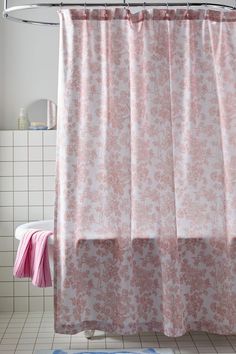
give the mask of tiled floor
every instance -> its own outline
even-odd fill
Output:
[[[197,354],[195,353],[210,354],[216,353],[227,354],[236,353],[236,336],[221,336],[199,332],[193,332],[178,338],[170,338],[158,333],[140,333],[139,335],[127,336],[121,336],[111,335],[97,330],[93,339],[88,341],[82,333],[72,336],[55,334],[53,327],[53,313],[39,313],[33,312],[29,313],[19,312],[14,313],[0,313],[0,334],[1,338],[0,349],[0,353],[11,354],[16,353],[27,354],[31,354],[37,349],[52,349],[56,348],[67,349],[102,349],[154,347],[166,347],[173,348],[177,354]]]

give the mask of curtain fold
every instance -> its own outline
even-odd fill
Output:
[[[73,334],[86,329],[96,329],[123,334],[129,334],[144,331],[158,331],[170,336],[180,336],[190,330],[200,330],[232,335],[236,330],[236,105],[236,11],[223,12],[210,10],[144,10],[133,14],[127,9],[95,10],[61,10],[60,15],[60,46],[57,166],[55,222],[55,330],[59,333]]]

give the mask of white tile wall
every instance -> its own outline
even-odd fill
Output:
[[[47,311],[52,309],[53,305],[53,293],[52,288],[40,289],[34,287],[28,279],[14,279],[12,275],[14,260],[19,242],[14,237],[14,230],[19,225],[31,221],[53,218],[54,206],[55,162],[56,131],[0,131],[0,311]]]

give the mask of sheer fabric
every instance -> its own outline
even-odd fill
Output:
[[[106,10],[63,10],[60,14],[60,56],[56,207],[55,216],[55,324],[56,332],[71,334],[87,329],[96,329],[123,334],[129,334],[141,331],[158,331],[170,336],[179,336],[190,330],[201,330],[224,334],[236,333],[236,80],[236,11],[222,12],[207,10],[146,10],[133,14],[125,9]]]

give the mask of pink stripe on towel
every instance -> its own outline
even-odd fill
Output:
[[[48,250],[48,240],[49,236],[53,235],[53,232],[38,230],[29,230],[23,237],[20,242],[18,249],[13,272],[14,276],[18,278],[23,278],[28,277],[32,279],[32,284],[38,287],[48,287],[52,286],[51,274],[50,270]]]

